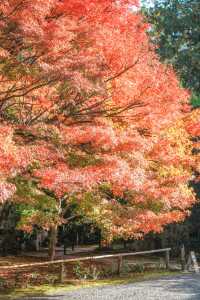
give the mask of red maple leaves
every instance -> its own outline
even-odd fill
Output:
[[[20,0],[7,0],[0,4],[0,29],[2,40],[0,54],[4,67],[0,72],[1,103],[0,116],[8,130],[12,128],[14,135],[8,148],[8,157],[1,155],[2,177],[3,182],[12,175],[12,167],[18,174],[27,168],[29,176],[35,176],[39,180],[38,188],[52,190],[59,199],[68,194],[74,194],[80,199],[89,191],[101,194],[96,202],[96,206],[101,205],[102,220],[109,221],[110,225],[106,227],[111,235],[135,236],[153,230],[160,231],[163,225],[173,221],[178,221],[184,216],[187,209],[194,201],[193,193],[187,188],[187,181],[190,177],[191,172],[190,145],[184,142],[189,140],[182,126],[177,122],[173,128],[173,123],[183,117],[188,103],[189,93],[180,87],[175,74],[171,68],[160,63],[148,38],[146,31],[147,26],[138,11],[133,12],[133,6],[138,5],[136,1],[88,1],[77,0],[65,1],[48,0],[42,1]],[[97,190],[104,184],[108,184],[112,200]],[[2,170],[6,164],[8,174]],[[119,197],[125,199],[122,205]],[[33,168],[36,161],[38,168]],[[30,175],[30,164],[33,170]],[[27,158],[23,160],[24,152]]]

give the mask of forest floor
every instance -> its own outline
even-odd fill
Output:
[[[23,252],[18,255],[14,256],[8,256],[4,257],[0,256],[0,266],[11,265],[16,264],[14,265],[29,263],[39,262],[43,262],[44,260],[48,261],[49,260],[48,255],[48,250],[47,248],[43,248],[42,250],[37,252],[35,251]],[[65,259],[74,257],[78,256],[91,255],[96,253],[98,246],[96,245],[92,245],[90,246],[83,246],[75,247],[74,252],[69,246],[66,250],[66,255],[64,255],[64,252],[63,247],[57,247],[56,250],[56,255],[55,259]]]
[[[172,273],[165,270],[165,260],[163,255],[152,255],[134,256],[123,259],[122,273],[120,277],[116,276],[118,268],[118,260],[116,259],[106,258],[95,261],[86,261],[81,264],[81,268],[78,263],[66,262],[64,267],[65,279],[65,286],[58,284],[60,276],[60,264],[53,264],[42,266],[16,267],[25,264],[29,264],[47,261],[48,257],[36,255],[30,255],[26,254],[27,255],[0,257],[0,290],[5,296],[24,293],[24,291],[38,294],[39,293],[45,294],[46,291],[59,288],[71,289],[98,284],[113,284],[129,282],[129,280],[133,281],[142,280],[151,277],[163,275],[174,274],[174,272],[179,272],[180,266],[176,261],[170,260],[170,268],[174,270]],[[99,252],[95,249],[88,251],[83,247],[84,251],[80,252],[70,253],[64,257],[57,255],[56,259],[61,259],[95,255],[100,255],[109,254],[106,252]],[[93,273],[93,277],[86,277],[87,280],[80,280],[87,274]],[[115,249],[114,253],[121,252],[116,250]],[[89,281],[87,278],[94,279]],[[11,267],[15,265],[15,268]],[[0,298],[0,300],[5,298]]]
[[[71,280],[67,281],[63,284],[54,284],[56,285],[49,284],[37,286],[31,286],[24,288],[17,288],[5,290],[0,292],[0,300],[4,300],[39,299],[52,299],[52,297],[57,299],[58,295],[68,293],[76,295],[80,290],[80,295],[88,289],[93,288],[103,288],[107,286],[110,287],[125,285],[130,284],[163,278],[167,277],[168,278],[179,275],[181,272],[163,271],[157,271],[153,270],[155,271],[150,271],[142,273],[135,273],[111,277],[113,278],[94,280]],[[87,298],[80,298],[83,299],[93,299],[87,296]],[[58,299],[63,299],[59,297]],[[65,297],[68,299],[68,296]]]
[[[81,288],[74,290],[69,291],[63,290],[59,290],[55,292],[47,294],[41,297],[39,296],[32,296],[34,297],[27,296],[23,298],[17,298],[17,300],[42,300],[40,299],[47,300],[115,300],[128,300],[132,299],[137,300],[194,300],[200,300],[200,278],[199,274],[183,274],[181,275],[165,276],[150,278],[150,277],[146,280],[142,279],[137,281],[131,281],[112,284],[108,284],[108,285],[85,288]]]

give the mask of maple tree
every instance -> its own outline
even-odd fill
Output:
[[[182,220],[194,201],[194,197],[186,182],[190,178],[192,161],[190,154],[191,147],[186,133],[180,120],[189,109],[188,103],[189,93],[179,86],[179,82],[172,68],[160,63],[146,32],[148,28],[139,12],[133,12],[133,7],[139,4],[135,1],[122,0],[86,1],[79,0],[65,1],[49,0],[44,1],[18,0],[3,0],[0,5],[0,68],[0,117],[5,131],[11,132],[8,146],[1,138],[1,178],[5,191],[1,198],[2,202],[17,190],[12,199],[38,208],[30,210],[24,229],[31,230],[31,226],[36,223],[53,231],[52,245],[54,246],[57,226],[67,221],[64,217],[66,209],[74,201],[80,204],[79,212],[89,216],[102,227],[109,240],[117,236],[130,237],[139,237],[151,231],[159,231],[169,222]],[[21,194],[20,187],[24,179],[30,191]],[[49,209],[49,214],[44,215],[39,201]],[[22,176],[23,180],[19,183],[17,175]],[[3,155],[5,147],[9,157]],[[8,158],[11,163],[7,165]]]
[[[194,162],[193,167],[193,178],[194,182],[198,183],[199,181],[199,176],[200,168],[199,161],[200,163],[199,154],[200,154],[199,149],[200,143],[199,145],[200,129],[200,111],[199,109],[195,109],[191,111],[191,112],[187,117],[185,124],[185,127],[189,135],[192,142],[193,149],[192,150],[193,158]]]

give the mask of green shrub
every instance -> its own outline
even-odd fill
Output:
[[[55,284],[58,280],[58,276],[57,275],[49,274],[45,276],[45,281],[49,284]]]
[[[137,263],[139,264],[133,264],[125,263],[122,270],[124,274],[125,273],[133,272],[136,273],[142,273],[146,270],[145,269],[144,265],[140,263],[141,264]]]
[[[76,278],[81,279],[85,279],[83,280],[90,279],[96,280],[98,279],[102,276],[102,272],[94,265],[88,266],[84,266],[84,264],[80,262],[78,262],[74,265],[73,269],[74,275],[75,273]]]
[[[0,288],[1,290],[4,286],[5,287],[6,280],[4,278],[0,277]]]

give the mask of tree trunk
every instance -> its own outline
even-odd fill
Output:
[[[101,230],[99,230],[99,234],[98,239],[99,249],[103,248],[102,247],[102,237]]]
[[[36,235],[35,244],[36,252],[39,252],[40,250],[40,244],[39,239],[39,235],[38,231],[36,231]]]
[[[77,248],[79,245],[79,232],[77,231],[76,242]]]
[[[54,260],[55,256],[56,249],[57,235],[57,226],[53,226],[50,228],[49,241],[49,257],[51,261]]]
[[[124,243],[124,249],[127,249],[127,241],[125,239],[123,243]]]

